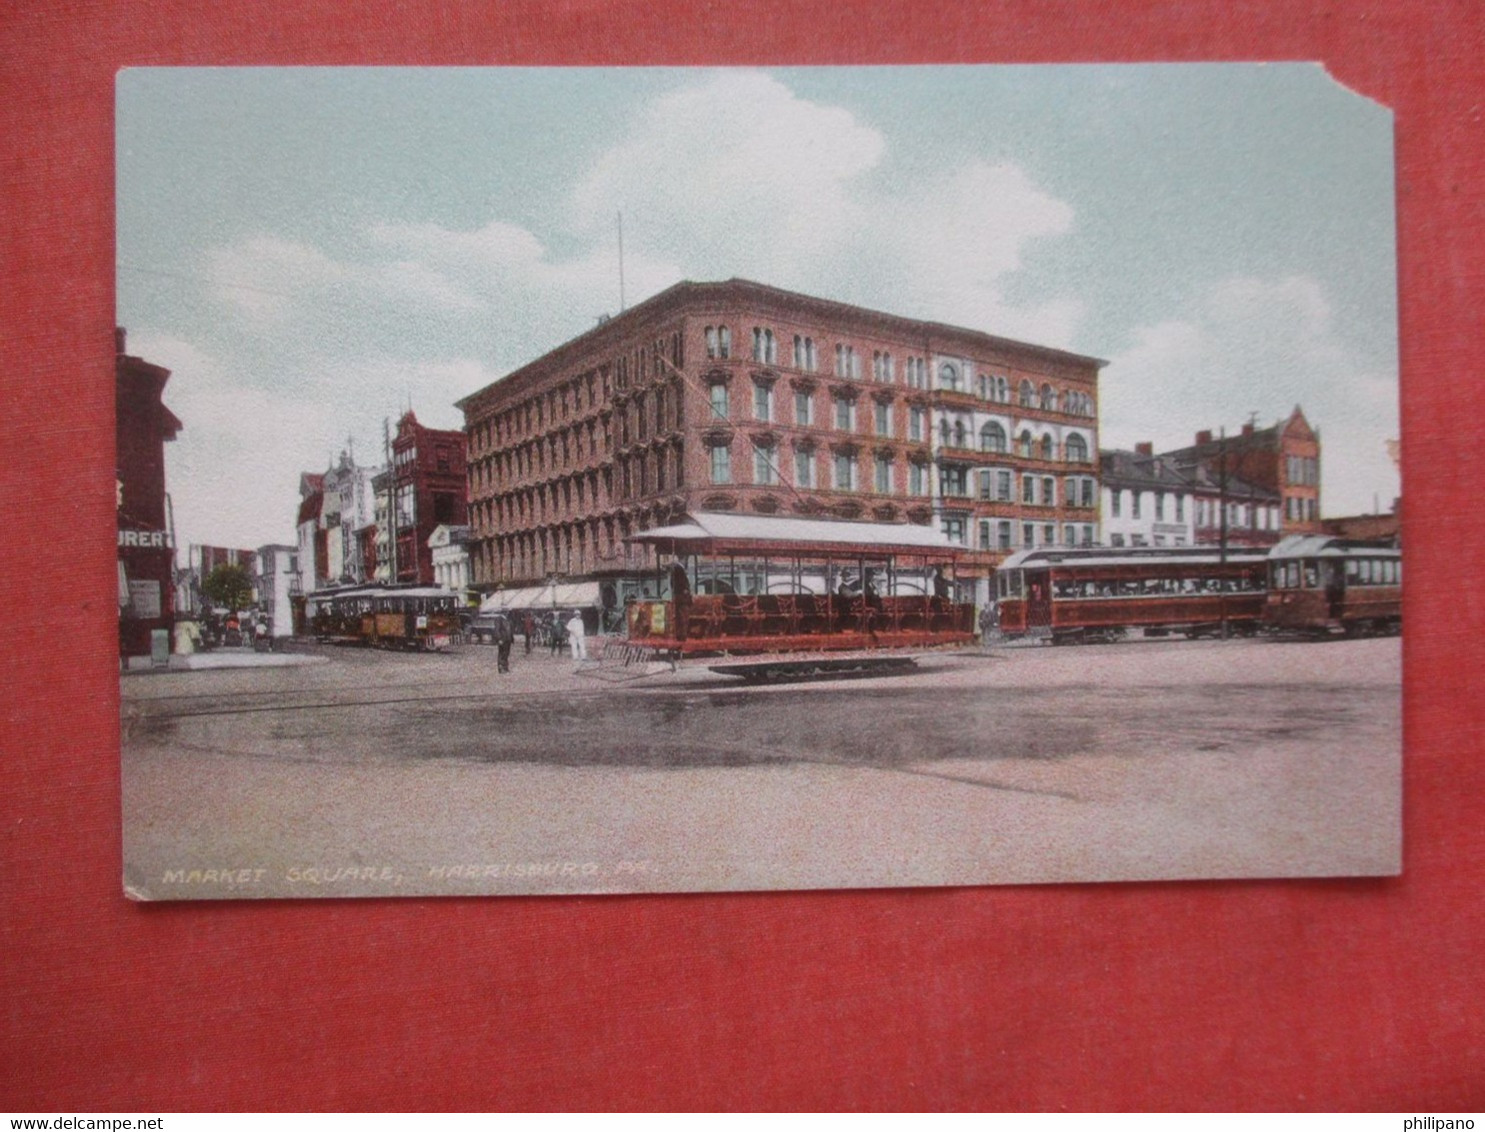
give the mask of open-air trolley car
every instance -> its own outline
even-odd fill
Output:
[[[307,598],[309,622],[314,635],[319,641],[419,651],[434,651],[448,646],[459,631],[458,596],[446,590],[430,587],[365,586],[314,593]]]
[[[1188,636],[1251,635],[1260,629],[1264,620],[1268,557],[1263,551],[1248,549],[1222,551],[1217,547],[1129,548],[1030,549],[1009,556],[996,573],[1000,633],[1011,638],[1040,638],[1056,643],[1117,640],[1136,628],[1151,636],[1179,633]]]
[[[681,523],[637,533],[629,541],[654,547],[667,569],[668,597],[631,602],[625,613],[629,645],[673,659],[690,656],[840,653],[850,651],[923,649],[974,641],[974,605],[954,601],[953,566],[962,549],[934,529],[925,526],[707,513],[696,513]],[[775,659],[763,667],[780,673],[787,667]],[[798,664],[823,669],[831,665],[802,660]]]
[[[1402,575],[1401,552],[1396,547],[1323,535],[1296,535],[1283,538],[1268,555],[1268,590],[1265,614],[1268,625],[1277,630],[1319,635],[1341,633],[1352,637],[1400,632]]]

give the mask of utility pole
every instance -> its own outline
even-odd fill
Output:
[[[1219,609],[1220,635],[1223,640],[1227,639],[1229,634],[1226,605],[1226,576],[1225,567],[1227,560],[1228,528],[1227,457],[1227,444],[1224,426],[1220,429],[1219,452],[1219,565]]]
[[[393,466],[389,419],[384,416],[384,453],[387,465],[388,514],[388,542],[389,582],[395,586],[398,577],[397,560],[396,480],[395,472]]]
[[[626,309],[625,296],[624,269],[623,233],[622,222],[622,211],[618,211],[617,216],[618,254],[620,300],[620,308],[621,314]]]

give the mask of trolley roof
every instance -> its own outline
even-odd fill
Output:
[[[630,536],[627,541],[670,545],[680,552],[706,555],[792,553],[831,555],[895,555],[955,558],[965,550],[935,528],[913,524],[860,522],[841,520],[697,512],[678,524],[642,531]]]
[[[1329,535],[1297,534],[1285,537],[1271,549],[1269,557],[1287,559],[1341,557],[1357,555],[1380,556],[1397,556],[1401,553],[1396,547],[1385,543],[1351,539]]]
[[[1223,559],[1222,548],[1214,546],[1191,546],[1193,547],[1079,548],[1056,549],[1052,548],[1028,549],[1016,552],[1002,562],[1000,569],[1028,568],[1059,565],[1106,566],[1150,564],[1169,565],[1211,565]],[[1252,548],[1228,548],[1224,559],[1230,563],[1252,563],[1266,560],[1268,552]]]

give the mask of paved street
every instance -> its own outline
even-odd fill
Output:
[[[496,675],[495,649],[469,646],[431,657],[324,648],[322,664],[131,675],[122,679],[126,884],[135,895],[163,898],[695,890],[1206,877],[1355,875],[1396,871],[1400,856],[1400,643],[1393,639],[1309,643],[1264,641],[1142,642],[1075,648],[1017,648],[926,657],[912,676],[747,688],[697,669],[646,674],[517,651],[512,675]]]

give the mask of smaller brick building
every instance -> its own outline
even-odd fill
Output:
[[[434,585],[435,573],[429,538],[438,526],[467,526],[466,438],[462,431],[432,429],[420,424],[411,409],[400,418],[392,445],[391,489],[394,505],[396,581]]]
[[[183,425],[162,403],[162,393],[171,371],[125,353],[125,329],[115,330],[116,428],[116,489],[121,658],[149,657],[154,632],[162,629],[170,640],[174,623],[174,549],[165,481],[164,443],[174,439]]]
[[[1208,479],[1237,481],[1278,497],[1282,534],[1319,533],[1323,530],[1320,512],[1320,436],[1309,423],[1297,404],[1288,418],[1261,430],[1246,423],[1236,435],[1215,437],[1209,429],[1197,433],[1194,445],[1162,454],[1187,475],[1200,469]]]

